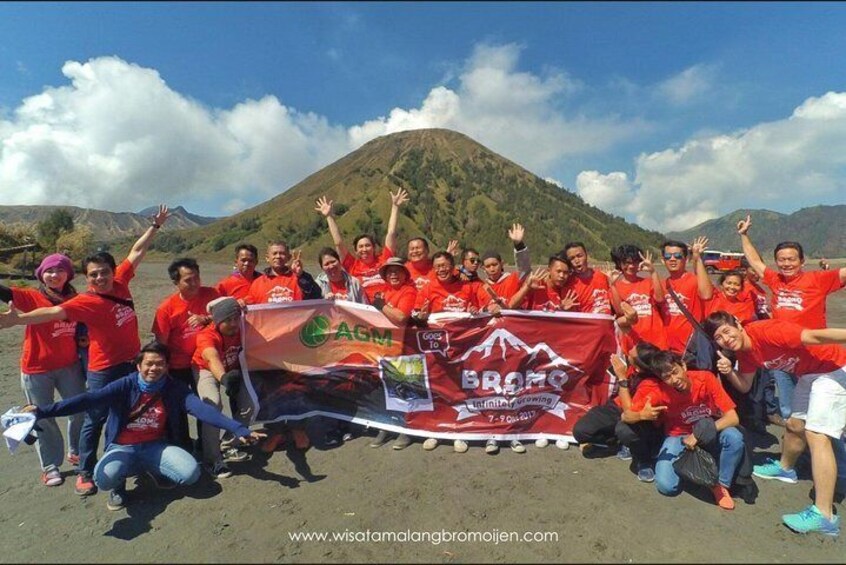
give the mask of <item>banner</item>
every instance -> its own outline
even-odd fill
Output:
[[[606,401],[610,392],[609,356],[617,350],[612,316],[593,314],[504,311],[502,316],[455,314],[432,315],[426,328],[396,326],[373,307],[348,302],[322,300],[251,306],[243,318],[241,362],[248,390],[257,406],[256,420],[266,422],[322,415],[410,435],[463,440],[560,438],[572,440],[572,426],[587,410]]]

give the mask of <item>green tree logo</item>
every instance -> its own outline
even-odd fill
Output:
[[[300,331],[299,338],[303,345],[310,348],[315,348],[320,346],[327,342],[329,337],[330,322],[328,318],[322,315],[318,315],[307,322]]]

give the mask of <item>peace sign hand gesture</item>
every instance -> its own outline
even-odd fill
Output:
[[[304,271],[303,264],[301,259],[302,251],[297,249],[292,252],[292,259],[291,268],[295,275],[299,277],[302,273]]]
[[[641,260],[640,264],[638,266],[638,270],[641,270],[651,274],[655,272],[655,268],[654,266],[651,252],[647,250],[644,255],[643,253],[639,253]]]

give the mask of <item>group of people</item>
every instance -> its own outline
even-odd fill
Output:
[[[234,273],[212,286],[202,286],[198,262],[189,258],[176,259],[167,270],[176,290],[158,306],[151,330],[156,339],[142,348],[129,284],[155,235],[170,215],[163,205],[120,265],[107,252],[95,253],[81,262],[88,288],[78,293],[71,284],[74,274],[72,262],[60,253],[46,256],[38,270],[39,289],[0,287],[0,299],[10,303],[9,312],[0,315],[0,328],[26,324],[21,364],[23,390],[40,428],[37,445],[45,486],[61,485],[65,443],[52,417],[69,415],[67,461],[77,467],[76,491],[82,496],[108,489],[111,510],[125,506],[127,476],[147,472],[158,485],[196,482],[200,471],[191,450],[215,479],[231,475],[229,463],[247,458],[240,445],[260,441],[260,449],[307,448],[310,441],[301,424],[269,424],[266,435],[248,429],[252,408],[239,374],[240,317],[251,305],[317,299],[345,300],[372,305],[396,325],[425,325],[429,316],[440,311],[499,314],[505,309],[581,312],[612,315],[624,354],[608,360],[617,378],[616,391],[607,405],[594,407],[576,423],[573,434],[585,454],[600,446],[613,447],[621,459],[633,459],[639,480],[655,483],[660,494],[678,495],[682,484],[673,464],[685,450],[706,449],[718,460],[719,482],[712,490],[720,508],[733,509],[733,487],[751,483],[751,476],[796,483],[794,466],[807,445],[810,449],[816,500],[812,506],[782,519],[793,530],[838,535],[840,522],[832,507],[839,460],[846,467],[842,436],[846,423],[846,350],[833,343],[846,343],[846,330],[826,328],[825,297],[846,285],[846,269],[805,271],[801,244],[781,242],[775,249],[776,271],[765,265],[749,238],[750,218],[737,224],[749,269],[726,274],[714,286],[701,259],[708,241],[700,237],[690,245],[673,240],[662,243],[659,256],[669,276],[660,277],[650,252],[629,244],[612,249],[613,269],[592,267],[586,245],[574,241],[546,260],[546,267],[532,270],[523,226],[515,223],[509,231],[517,269],[508,273],[500,253],[467,247],[457,254],[457,241],[432,255],[425,237],[408,240],[405,259],[398,257],[397,219],[409,196],[401,189],[394,194],[384,244],[361,234],[348,246],[334,216],[332,199],[319,198],[314,209],[325,218],[334,245],[318,252],[319,275],[314,277],[304,269],[301,254],[282,241],[270,241],[266,254],[267,269],[258,272],[259,250],[248,242],[236,246]],[[786,425],[782,459],[753,467],[744,434],[770,423]],[[340,423],[327,437],[327,443],[339,443],[354,432]],[[198,418],[198,440],[192,441],[186,416]],[[96,454],[104,424],[107,448],[99,462]],[[392,446],[405,449],[413,440],[402,433]],[[389,435],[381,431],[369,445],[384,446]],[[484,451],[495,454],[500,446],[491,438]],[[425,439],[423,450],[436,449],[438,439]],[[453,450],[467,452],[467,442],[455,440]],[[527,448],[515,439],[510,449],[522,454]],[[223,415],[223,397],[228,399],[232,419]]]

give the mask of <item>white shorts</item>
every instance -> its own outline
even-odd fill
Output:
[[[839,439],[846,428],[846,367],[837,370],[829,373],[804,375],[799,378],[792,401],[793,409],[791,417],[805,421],[805,430],[822,434]]]

